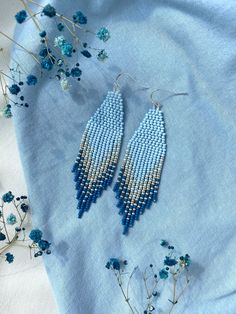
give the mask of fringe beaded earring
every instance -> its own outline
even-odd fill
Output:
[[[76,184],[78,204],[77,208],[79,209],[78,217],[81,218],[84,212],[89,210],[91,204],[96,202],[97,198],[101,196],[102,192],[111,184],[119,155],[121,143],[123,135],[123,129],[124,125],[123,120],[123,103],[118,84],[115,82],[113,91],[109,91],[105,99],[102,104],[88,122],[81,141],[79,153],[72,170]]]
[[[114,189],[118,202],[117,206],[120,210],[118,214],[122,215],[122,224],[124,225],[123,234],[127,234],[130,227],[134,225],[135,220],[138,220],[140,215],[144,213],[145,209],[150,207],[153,202],[157,202],[160,179],[167,148],[164,118],[163,112],[161,111],[159,103],[153,100],[153,94],[160,89],[153,91],[150,96],[155,108],[149,110],[146,114],[138,129],[135,132],[133,136],[130,140],[127,147],[124,160],[116,183]],[[187,93],[172,94],[175,95],[187,95]]]

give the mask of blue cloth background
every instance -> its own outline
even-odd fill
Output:
[[[220,0],[202,1],[198,0],[120,1],[97,0],[79,1],[51,1],[58,11],[71,16],[74,11],[81,10],[88,16],[90,29],[105,25],[110,29],[112,37],[106,46],[110,56],[106,65],[80,57],[83,74],[81,84],[75,84],[67,94],[61,91],[56,80],[44,79],[34,88],[28,88],[24,91],[31,105],[28,109],[15,109],[14,114],[17,136],[33,211],[34,225],[43,229],[47,238],[53,243],[53,254],[45,259],[46,268],[55,293],[60,313],[71,313],[102,314],[107,313],[122,314],[128,311],[114,278],[104,266],[108,258],[113,256],[128,259],[130,269],[137,264],[142,268],[150,263],[160,266],[166,252],[158,245],[161,238],[171,241],[179,251],[189,253],[193,259],[191,284],[175,309],[175,313],[188,314],[236,314],[236,274],[235,251],[236,240],[235,229],[236,216],[235,207],[236,197],[235,140],[236,136],[235,115],[235,101],[236,59],[235,52],[236,6],[233,0]],[[81,137],[87,121],[112,87],[114,76],[123,71],[128,72],[142,82],[153,87],[189,92],[189,97],[173,97],[163,104],[168,138],[168,149],[162,177],[158,203],[143,215],[127,237],[123,236],[113,191],[109,188],[81,220],[77,219],[76,203],[73,177],[70,171],[78,150]],[[127,142],[151,105],[147,93],[139,90],[137,84],[123,78],[121,82],[125,106],[125,133],[119,166],[121,162]],[[38,39],[33,24],[18,26],[16,38],[23,44],[35,51],[38,47]],[[158,307],[158,313],[167,313],[166,306],[171,287],[167,282]],[[22,54],[16,49],[14,54],[20,57],[31,72],[37,71],[29,56]],[[140,307],[146,301],[136,281],[137,302]],[[90,45],[100,44],[91,35]],[[53,35],[55,26],[50,28]]]

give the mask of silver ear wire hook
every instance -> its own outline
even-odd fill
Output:
[[[153,99],[154,92],[155,93],[161,91],[163,91],[171,93],[172,94],[164,99],[165,100],[166,100],[174,96],[185,96],[189,94],[185,92],[175,93],[174,93],[168,90],[162,89],[156,89],[152,91],[150,95],[151,102],[152,102],[154,106],[158,109],[160,109],[161,105],[161,103],[160,102]]]
[[[118,91],[122,88],[121,87],[118,82],[119,80],[122,76],[126,76],[128,77],[135,82],[139,83],[139,81],[137,80],[128,73],[124,72],[122,72],[118,74],[115,80],[113,89],[114,91]],[[151,88],[147,86],[143,86],[141,85],[139,86],[143,89],[149,89]]]

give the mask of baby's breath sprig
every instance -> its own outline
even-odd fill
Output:
[[[108,269],[112,270],[115,276],[120,289],[123,296],[128,306],[132,313],[132,314],[137,313],[137,311],[135,307],[131,304],[129,296],[129,292],[130,282],[136,270],[136,267],[129,276],[127,286],[127,287],[125,290],[123,278],[126,273],[124,271],[126,264],[127,266],[127,261],[125,260],[123,261],[119,259],[115,258],[110,258],[108,262],[106,263],[105,267]]]
[[[14,256],[9,250],[15,245],[20,242],[24,242],[26,247],[28,247],[30,251],[30,257],[32,257],[32,250],[33,252],[33,256],[36,257],[43,255],[43,253],[47,254],[51,254],[50,243],[42,238],[43,234],[41,230],[37,229],[32,229],[27,238],[25,228],[27,217],[30,211],[28,202],[27,201],[27,196],[24,195],[17,197],[14,196],[10,190],[1,197],[0,212],[0,243],[4,243],[0,247],[0,258],[4,259],[6,262],[11,263],[14,261]],[[11,209],[9,212],[9,210],[6,205],[10,205]]]
[[[191,263],[190,255],[186,254],[177,258],[174,247],[165,240],[161,240],[160,245],[168,249],[168,253],[165,257],[163,263],[164,267],[159,270],[158,272],[154,271],[154,267],[151,263],[142,273],[142,277],[144,289],[146,293],[146,304],[141,312],[134,306],[130,296],[129,289],[131,280],[134,274],[140,269],[136,266],[130,275],[125,269],[125,267],[128,263],[117,258],[110,258],[106,265],[106,268],[112,270],[116,278],[126,303],[129,307],[132,313],[152,314],[158,312],[156,302],[161,293],[160,283],[169,279],[173,282],[172,296],[167,301],[171,303],[168,313],[169,314],[173,313],[174,308],[185,291],[189,283],[189,267]],[[126,290],[125,288],[125,282],[128,282]],[[183,279],[185,283],[183,286]],[[124,278],[128,276],[128,279]]]
[[[9,73],[5,73],[4,71],[0,70],[0,90],[3,96],[4,106],[0,114],[6,118],[11,118],[12,114],[11,109],[13,105],[19,107],[23,107],[27,108],[29,105],[25,98],[22,88],[23,84],[27,86],[32,87],[38,83],[38,79],[35,75],[27,73],[16,61],[12,59],[12,67],[7,69]],[[4,50],[1,48],[0,53],[2,57],[1,59],[4,59]]]
[[[36,63],[36,72],[38,69],[39,73],[27,73],[27,71],[19,71],[20,64],[15,62],[16,66],[8,73],[0,71],[0,86],[4,99],[5,105],[1,112],[2,116],[9,118],[12,116],[11,109],[11,105],[27,107],[29,106],[28,102],[24,103],[24,95],[20,95],[23,84],[31,86],[35,85],[44,72],[51,72],[50,78],[56,78],[60,83],[62,90],[66,91],[70,89],[71,83],[74,80],[80,81],[82,74],[81,66],[78,60],[80,56],[86,58],[90,59],[95,53],[98,60],[103,62],[109,57],[104,48],[91,47],[87,41],[82,41],[81,37],[81,33],[90,34],[97,37],[100,41],[107,42],[110,37],[110,33],[106,27],[102,27],[95,32],[86,28],[88,18],[80,11],[76,11],[71,18],[57,12],[56,8],[50,4],[43,6],[36,1],[32,0],[18,0],[23,6],[22,10],[16,13],[15,18],[18,24],[22,24],[32,20],[37,31],[37,35],[39,42],[39,46],[38,51],[31,51],[26,47],[9,36],[0,29],[0,34],[12,42],[20,49],[31,56]],[[47,19],[54,21],[57,34],[53,39],[48,33],[47,28]],[[12,71],[20,75],[23,79],[17,79],[12,76]],[[4,50],[0,48],[0,51]]]

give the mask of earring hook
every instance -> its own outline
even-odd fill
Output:
[[[163,91],[171,93],[172,94],[165,99],[165,100],[175,96],[185,96],[189,94],[185,92],[183,92],[175,93],[171,91],[163,89],[156,89],[152,91],[150,95],[151,102],[153,103],[156,108],[160,109],[161,105],[159,101],[153,100],[155,99],[153,97],[154,93],[158,92]]]
[[[123,76],[127,76],[128,77],[135,82],[139,83],[140,82],[128,73],[124,72],[122,72],[118,74],[115,80],[114,85],[114,91],[119,91],[121,88],[120,84],[118,83],[119,79]],[[141,89],[149,89],[151,88],[147,86],[143,86],[141,85],[139,86],[143,88]]]

